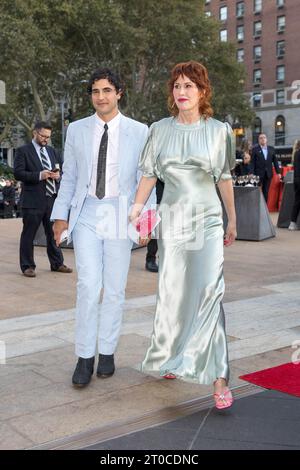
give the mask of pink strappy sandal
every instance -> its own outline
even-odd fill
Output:
[[[169,373],[165,375],[164,374],[163,378],[168,379],[176,379],[176,376],[174,374],[170,373]]]
[[[225,409],[231,407],[233,403],[233,399],[232,394],[228,387],[226,387],[223,392],[222,394],[215,393],[214,395],[215,405],[217,409]]]

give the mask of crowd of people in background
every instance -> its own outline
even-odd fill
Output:
[[[240,149],[237,152],[237,157],[238,163],[234,171],[237,176],[254,175],[259,176],[259,184],[261,187],[264,197],[267,203],[269,190],[273,174],[273,165],[280,180],[281,174],[279,164],[276,157],[274,147],[267,145],[267,136],[263,133],[259,135],[257,144],[253,146],[247,141],[243,142]]]
[[[239,149],[237,149],[236,154],[237,164],[234,170],[234,173],[236,177],[255,175],[259,177],[259,184],[262,190],[266,203],[268,200],[268,195],[271,182],[273,175],[273,165],[279,181],[282,181],[281,174],[280,164],[277,160],[274,147],[267,145],[267,138],[265,134],[260,134],[258,138],[258,144],[253,146],[246,140],[243,141]],[[291,162],[294,172],[294,195],[295,197],[291,215],[291,221],[289,226],[289,230],[298,230],[297,220],[300,212],[300,140],[296,140],[294,143]]]
[[[244,139],[239,147],[236,151],[237,164],[233,172],[236,177],[256,175],[260,176],[260,184],[267,203],[268,193],[272,177],[272,164],[280,178],[280,163],[277,161],[273,147],[267,145],[267,139],[265,134],[260,134],[258,144],[252,146],[248,140]],[[12,218],[21,216],[20,203],[21,187],[21,183],[13,178],[3,177],[0,180],[0,217],[5,218]],[[294,168],[294,178],[295,200],[292,212],[291,219],[290,230],[295,230],[298,228],[296,223],[300,210],[300,140],[296,140],[294,143],[291,163]],[[155,266],[155,254],[153,255],[151,251],[152,247],[150,243],[149,252],[149,257],[147,254],[146,269],[150,271],[157,272],[157,266]],[[266,153],[269,152],[269,157],[265,158]],[[262,161],[262,154],[265,159],[265,163]]]

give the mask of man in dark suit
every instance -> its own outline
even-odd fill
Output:
[[[33,131],[33,138],[32,142],[17,149],[14,165],[14,174],[16,179],[22,181],[21,205],[23,217],[23,229],[20,241],[20,266],[23,273],[26,277],[36,277],[33,249],[33,241],[41,223],[43,223],[47,242],[47,252],[52,272],[71,273],[73,270],[65,266],[62,252],[55,242],[50,217],[55,199],[59,188],[61,160],[54,148],[47,145],[51,136],[52,127],[45,122],[37,122]]]
[[[277,174],[280,179],[280,170],[276,156],[274,147],[268,146],[267,143],[267,138],[265,134],[260,134],[258,138],[258,145],[255,145],[252,150],[252,160],[253,170],[254,174],[259,176],[263,194],[267,203],[269,189],[273,174],[272,166],[274,165]]]

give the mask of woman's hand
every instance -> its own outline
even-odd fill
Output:
[[[129,221],[135,228],[139,222],[139,218],[143,208],[143,206],[144,205],[135,203],[131,209],[129,216]],[[151,234],[147,235],[149,236],[143,238],[139,236],[138,244],[141,246],[146,246],[150,240],[151,238]]]
[[[144,206],[141,204],[139,204],[135,203],[132,207],[129,216],[129,222],[135,227],[136,227],[140,215]]]
[[[231,222],[229,221],[227,226],[226,233],[224,241],[224,245],[227,246],[231,246],[234,242],[236,238],[237,234],[236,228],[236,224],[233,222]]]
[[[228,223],[225,236],[224,243],[225,246],[229,246],[233,243],[236,238],[237,234],[236,227],[236,217],[234,199],[233,187],[232,183],[232,179],[227,179],[225,180],[220,180],[218,185],[225,208],[228,220]]]

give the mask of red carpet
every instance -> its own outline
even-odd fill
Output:
[[[263,370],[253,373],[241,376],[240,378],[256,385],[264,388],[276,390],[281,392],[300,397],[300,364],[287,363],[279,366]]]

